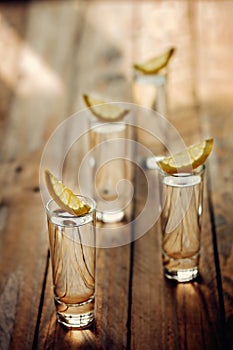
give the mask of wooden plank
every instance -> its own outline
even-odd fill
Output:
[[[233,190],[232,185],[232,155],[233,147],[231,133],[232,124],[233,119],[228,117],[233,114],[233,104],[225,101],[227,99],[219,100],[216,99],[213,103],[204,105],[202,112],[203,118],[208,126],[208,130],[213,136],[215,140],[214,154],[209,165],[209,181],[210,203],[212,211],[212,224],[214,229],[219,268],[221,272],[221,279],[219,282],[221,289],[221,299],[224,304],[224,311],[226,330],[226,337],[229,348],[232,343],[232,318],[233,312],[232,303],[233,299],[232,292],[232,237],[231,233],[233,228],[232,215],[231,211]]]
[[[66,87],[70,72],[65,68],[69,67],[67,52],[71,50],[76,29],[82,22],[75,23],[77,19],[81,19],[82,5],[70,7],[63,3],[46,2],[42,4],[33,1],[28,7],[22,7],[21,19],[23,23],[21,28],[19,42],[9,41],[15,49],[12,66],[16,79],[11,81],[14,94],[4,120],[4,137],[2,141],[1,185],[3,189],[1,195],[1,304],[7,311],[1,315],[1,345],[6,348],[17,349],[31,348],[38,345],[38,335],[42,304],[45,299],[43,288],[46,280],[48,242],[45,215],[41,201],[38,184],[38,175],[41,153],[46,140],[57,124],[70,113],[69,106],[70,96]],[[7,7],[7,18],[17,14],[14,7]],[[64,336],[58,332],[57,341]],[[82,334],[79,343],[86,337]],[[26,14],[29,22],[24,22]],[[2,265],[4,261],[8,262],[7,266]],[[25,32],[21,30],[26,26]]]
[[[39,193],[37,171],[36,165],[41,157],[36,151],[30,157],[27,152],[21,154],[17,160],[7,158],[4,152],[8,138],[15,128],[15,124],[11,121],[11,103],[16,97],[15,87],[18,81],[19,71],[18,58],[21,52],[27,23],[28,5],[18,4],[11,6],[1,4],[0,12],[1,20],[0,43],[0,53],[2,62],[1,67],[1,87],[0,91],[1,109],[0,117],[1,123],[1,167],[0,180],[1,184],[0,205],[1,228],[0,261],[0,302],[1,306],[0,329],[1,348],[22,349],[30,347],[33,341],[40,299],[40,289],[43,277],[44,267],[44,259],[43,250],[47,243],[43,234],[44,222],[36,219],[41,216],[43,212]],[[18,136],[18,144],[23,143],[23,139]],[[10,151],[12,145],[8,144]],[[34,265],[35,254],[36,262]]]
[[[164,279],[162,275],[162,269],[159,222],[146,235],[134,243],[134,261],[132,295],[132,334],[131,349],[141,349],[146,344],[150,344],[153,349],[224,349],[224,322],[222,306],[218,289],[219,271],[215,271],[215,249],[213,245],[210,219],[207,196],[205,198],[205,208],[203,221],[202,244],[200,267],[201,280],[192,283],[180,284],[174,284]],[[164,10],[168,15],[167,20],[163,24],[163,39],[167,36],[172,44],[177,46],[177,56],[171,64],[169,88],[169,99],[170,103],[169,118],[187,144],[197,142],[201,137],[201,130],[196,95],[196,67],[190,55],[196,53],[190,45],[195,39],[195,45],[194,49],[198,49],[196,41],[196,20],[195,16],[197,10],[194,5],[195,14],[191,14],[190,7],[186,2],[176,3],[170,9],[165,9],[167,3],[159,4],[153,8],[155,12],[147,12],[150,5],[146,4],[143,11],[139,4],[138,19],[142,27],[153,28],[152,23],[156,23]],[[144,51],[152,50],[152,46],[145,43],[157,39],[159,48],[163,49],[163,45],[156,35],[145,38],[144,33],[148,35],[148,31],[140,33],[139,42],[144,42]],[[169,18],[172,14],[180,17],[179,26],[183,30],[175,39],[170,32],[171,27],[175,35],[177,29],[175,22],[170,23]],[[189,40],[185,41],[184,34]],[[141,180],[138,176],[139,185]],[[139,44],[138,49],[142,49]],[[142,191],[146,192],[145,187]]]
[[[205,4],[199,4],[198,9],[199,16],[198,29],[199,53],[199,97],[202,103],[201,113],[202,125],[202,131],[204,135],[213,135],[215,142],[214,150],[209,167],[209,185],[210,203],[212,211],[212,223],[215,235],[216,250],[221,277],[219,284],[221,288],[221,300],[224,304],[224,308],[226,339],[229,349],[232,348],[232,319],[233,315],[232,274],[232,236],[231,234],[233,225],[231,212],[233,191],[232,180],[232,155],[233,147],[231,131],[233,126],[233,120],[232,116],[233,112],[232,94],[233,84],[233,71],[231,63],[232,49],[231,43],[233,38],[232,26],[226,28],[225,24],[231,20],[230,14],[233,9],[233,5],[231,1],[213,2],[211,9]],[[204,31],[206,24],[211,28],[211,31]],[[213,26],[213,23],[218,23],[218,26]]]
[[[192,283],[182,284],[176,284],[166,280],[163,276],[161,254],[161,235],[159,223],[155,224],[153,228],[140,239],[134,243],[134,259],[132,293],[132,323],[131,328],[132,338],[131,349],[141,349],[144,344],[153,344],[154,349],[178,349],[182,348],[195,349],[221,349],[223,344],[222,313],[219,303],[219,296],[217,290],[217,283],[210,220],[208,213],[207,197],[206,199],[203,224],[200,269],[201,280]],[[146,189],[141,184],[136,187],[141,189],[142,192],[146,193]],[[137,337],[140,332],[140,338]]]
[[[70,74],[78,79],[72,79],[67,86],[68,91],[72,90],[70,107],[73,112],[84,107],[81,95],[86,92],[110,101],[121,97],[125,99],[130,91],[126,89],[127,85],[125,74],[125,63],[122,56],[128,57],[128,52],[124,52],[125,48],[129,51],[129,47],[118,42],[123,32],[127,32],[132,22],[127,21],[130,15],[130,6],[125,7],[124,13],[116,1],[110,3],[104,2],[90,2],[86,6],[82,19],[82,28],[78,27],[76,36],[80,39],[76,45],[69,62]],[[79,345],[92,348],[97,347],[101,349],[110,348],[119,348],[123,349],[127,347],[127,325],[130,246],[113,248],[99,248],[97,256],[97,287],[96,306],[97,310],[95,327],[89,331],[79,331],[79,337],[74,338],[75,332],[70,332],[74,335],[64,337],[64,332],[55,322],[54,306],[52,306],[51,276],[50,272],[46,284],[44,304],[41,316],[39,333],[37,342],[40,347],[62,349]],[[67,172],[74,168],[74,161],[77,169],[85,154],[82,148],[78,153],[78,159],[75,160],[75,154],[70,154],[65,165],[64,176],[75,187],[75,179],[70,179]],[[112,24],[118,20],[118,13],[121,9],[122,19],[121,28],[116,32]],[[108,33],[106,33],[105,26],[110,24]],[[66,136],[73,132],[69,129]],[[106,20],[102,22],[103,14]],[[38,16],[38,6],[36,14]],[[43,11],[43,5],[40,10]]]
[[[129,275],[130,259],[130,247],[126,245],[125,247],[109,248],[101,248],[98,253],[97,264],[98,269],[97,276],[97,313],[96,328],[97,344],[99,349],[105,349],[109,348],[116,349],[127,349],[128,333],[127,327],[128,317]]]
[[[46,140],[55,127],[70,114],[70,106],[72,99],[72,89],[70,89],[70,73],[73,42],[82,25],[83,3],[78,6],[73,2],[69,5],[64,2],[32,2],[29,11],[29,20],[24,44],[21,53],[20,68],[21,78],[16,85],[17,97],[13,100],[9,124],[9,133],[4,146],[6,150],[5,157],[10,159],[15,158],[21,160],[23,151],[29,153],[27,161],[33,167],[33,171],[38,175],[41,153]],[[33,336],[29,343],[28,347],[48,348],[57,347],[59,343],[62,349],[74,347],[85,342],[87,348],[91,348],[93,341],[88,332],[81,332],[78,336],[73,332],[66,333],[61,327],[56,324],[54,304],[52,296],[52,283],[48,268],[49,262],[47,258],[48,246],[47,227],[44,225],[40,236],[44,237],[44,243],[38,250],[38,243],[31,243],[34,250],[31,259],[37,267],[39,276],[37,280],[38,284],[35,296],[39,297],[32,310],[36,318],[33,324],[28,317],[23,324],[20,317],[16,317],[16,333],[12,338],[18,347],[25,348],[25,343],[22,339],[27,336],[25,329],[29,329]],[[37,217],[37,222],[46,223],[44,209]],[[57,144],[56,152],[62,149],[65,140],[61,140]],[[39,149],[39,157],[33,161],[34,149]],[[35,279],[35,274],[25,268],[31,278]],[[19,127],[23,121],[25,125],[24,130]],[[23,253],[25,249],[22,245],[19,249]],[[39,261],[43,268],[39,270]],[[27,328],[26,321],[31,323]],[[17,328],[24,329],[19,333]],[[35,214],[31,217],[35,222]],[[19,144],[14,142],[16,137]],[[38,198],[41,207],[41,198]],[[35,72],[31,67],[37,68]],[[21,339],[22,345],[18,345]],[[33,209],[37,207],[34,203]],[[25,299],[30,300],[29,296]],[[48,289],[44,290],[47,285]]]
[[[30,347],[33,342],[39,307],[45,265],[47,238],[44,233],[45,223],[41,218],[44,216],[44,212],[38,188],[37,170],[36,163],[40,158],[34,154],[34,162],[31,161],[31,157],[25,159],[21,159],[20,163],[16,162],[6,163],[1,165],[1,183],[3,187],[1,191],[1,256],[0,260],[1,290],[1,343],[5,348],[18,349],[22,349],[26,347]]]

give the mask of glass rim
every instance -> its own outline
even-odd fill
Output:
[[[164,176],[179,177],[189,177],[195,175],[199,175],[203,174],[206,168],[206,166],[207,165],[203,164],[196,168],[189,167],[192,169],[192,172],[182,172],[182,171],[175,173],[171,174],[165,171],[163,171],[159,166],[159,172]]]
[[[54,199],[52,198],[47,202],[45,207],[47,215],[51,218],[52,217],[57,217],[67,219],[76,218],[81,218],[94,213],[95,211],[96,213],[96,204],[95,200],[88,196],[78,195],[80,194],[75,194],[76,197],[86,199],[90,202],[91,202],[91,210],[88,212],[84,214],[80,215],[73,215],[69,213],[64,211],[64,214],[58,213],[57,213],[49,208],[49,207],[52,202],[57,204],[58,208],[61,209]]]

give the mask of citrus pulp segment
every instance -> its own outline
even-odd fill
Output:
[[[60,208],[73,215],[78,216],[84,215],[90,211],[90,207],[84,203],[67,187],[53,175],[50,171],[46,169],[44,173],[45,175],[45,180],[49,193]]]
[[[190,171],[190,169],[194,169],[203,164],[209,155],[212,149],[213,145],[213,138],[210,138],[199,143],[191,146],[187,148],[187,150],[178,153],[173,156],[166,157],[157,163],[161,169],[166,172],[172,174],[180,172]]]
[[[122,108],[117,105],[105,102],[106,101],[96,99],[88,95],[84,94],[83,97],[87,107],[89,107],[92,113],[101,121],[109,122],[114,121],[118,121],[122,120],[125,115],[130,111]]]
[[[170,59],[174,53],[175,52],[175,48],[171,47],[173,48],[171,48],[165,52],[157,56],[152,58],[141,64],[134,64],[133,67],[137,70],[144,74],[155,74],[159,72],[159,71],[167,66]]]

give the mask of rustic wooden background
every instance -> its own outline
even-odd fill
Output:
[[[89,349],[98,347],[106,349],[219,349],[233,348],[233,217],[232,213],[233,203],[233,70],[232,66],[233,48],[233,1],[173,1],[59,0],[44,1],[6,1],[0,3],[0,254],[0,349]],[[186,142],[190,144],[210,135],[215,139],[214,150],[208,162],[201,270],[203,279],[201,283],[183,284],[175,288],[163,280],[159,255],[154,253],[154,247],[159,247],[159,241],[153,230],[133,244],[108,250],[101,249],[98,254],[97,338],[92,330],[80,332],[66,332],[56,325],[53,304],[45,215],[39,191],[39,165],[44,146],[55,128],[70,115],[84,107],[81,96],[85,92],[112,101],[132,101],[132,64],[157,54],[174,45],[177,51],[169,67],[169,112],[167,117],[178,130]],[[139,209],[144,187],[140,186],[137,195]]]

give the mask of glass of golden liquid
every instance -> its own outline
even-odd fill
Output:
[[[130,182],[130,164],[127,160],[127,154],[128,150],[127,143],[127,126],[124,121],[118,122],[105,122],[103,123],[92,119],[90,129],[90,147],[93,155],[91,160],[93,179],[93,191],[92,195],[97,204],[97,219],[105,223],[118,222],[123,220],[125,216],[128,204],[130,203],[131,193],[129,184]]]
[[[125,117],[130,111],[120,104],[116,103],[107,103],[103,101],[96,100],[89,96],[85,95],[86,104],[90,107],[88,116],[89,126],[89,137],[90,161],[92,176],[92,196],[97,203],[96,214],[98,220],[107,223],[119,222],[125,219],[129,210],[132,197],[131,175],[132,169],[131,163],[132,157],[131,153],[132,151],[128,141],[130,130],[129,125]]]
[[[78,216],[73,215],[63,210],[52,199],[48,202],[46,208],[48,224],[48,228],[53,279],[54,293],[54,297],[58,322],[68,328],[82,329],[88,327],[94,320],[95,294],[95,274],[96,246],[95,218],[96,214],[96,204],[91,198],[80,196],[77,197],[91,208],[88,213]]]
[[[170,174],[164,173],[160,174],[161,179],[163,208],[161,216],[162,234],[162,253],[164,272],[166,277],[180,282],[186,282],[197,278],[199,271],[199,260],[201,243],[201,223],[203,208],[203,183],[205,168],[204,165],[189,173]]]
[[[141,64],[133,64],[133,70],[132,93],[134,103],[156,111],[164,117],[167,117],[168,107],[168,68],[169,62],[174,53],[175,49],[171,48],[163,53],[148,60]],[[156,165],[157,161],[156,157],[149,157],[143,161],[147,169],[155,169],[158,167]]]

